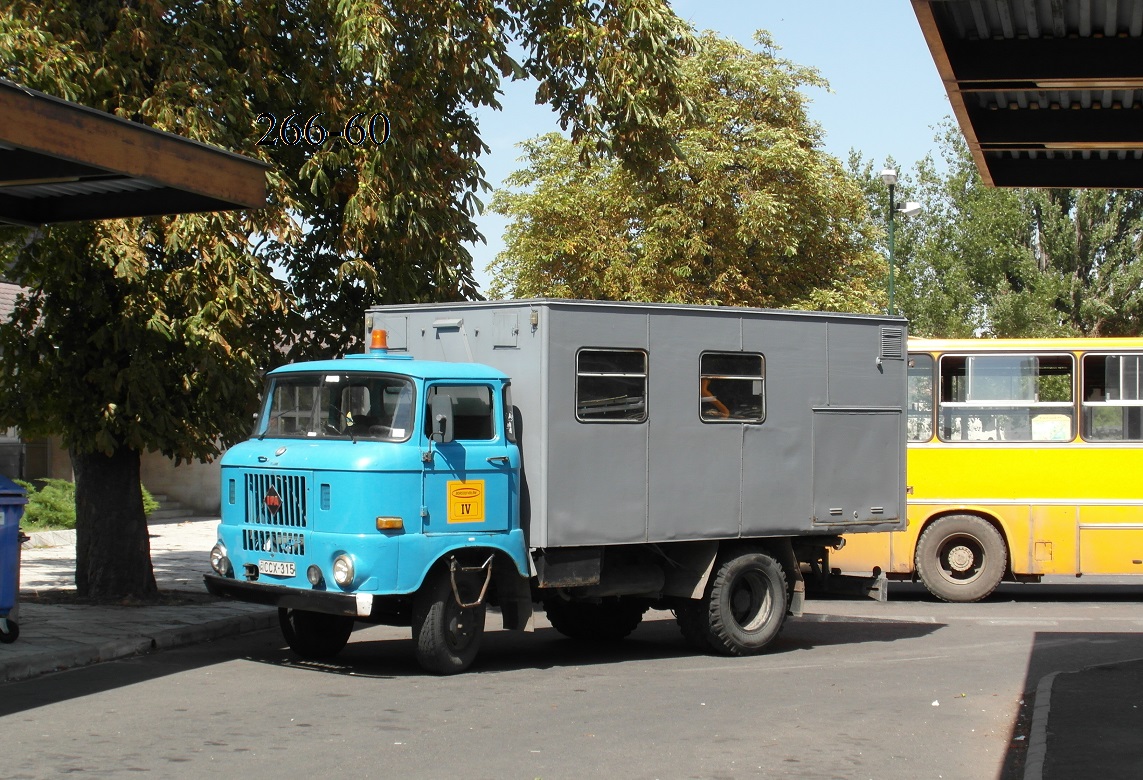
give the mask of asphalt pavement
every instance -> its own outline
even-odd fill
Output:
[[[152,559],[161,597],[155,604],[84,605],[75,598],[74,572],[75,562],[74,534],[36,535],[22,547],[18,614],[19,636],[13,643],[0,644],[0,696],[4,682],[29,679],[44,674],[276,626],[276,610],[267,607],[217,599],[206,593],[201,576],[209,571],[208,553],[214,542],[218,518],[202,517],[155,522],[150,525]],[[1037,685],[1023,776],[1027,780],[1082,777],[1125,778],[1143,775],[1143,661],[1139,660],[1047,674]]]

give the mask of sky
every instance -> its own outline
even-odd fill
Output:
[[[845,162],[852,148],[881,167],[890,156],[904,172],[929,154],[939,159],[935,138],[938,124],[953,113],[910,2],[901,0],[677,0],[671,4],[678,15],[700,31],[711,30],[754,49],[753,31],[765,28],[780,48],[780,55],[796,64],[817,69],[829,83],[830,90],[813,89],[806,92],[811,117],[824,128],[824,150]],[[547,107],[534,105],[534,82],[503,83],[502,112],[486,110],[479,114],[481,133],[492,152],[480,158],[488,180],[496,189],[519,164],[517,143],[559,129],[555,116]],[[502,236],[507,220],[487,210],[475,220],[487,243],[472,246],[476,279],[486,294],[490,278],[486,269],[503,247]]]

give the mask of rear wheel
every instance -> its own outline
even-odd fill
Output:
[[[705,645],[708,650],[727,655],[745,656],[760,653],[778,636],[784,623],[788,606],[788,593],[785,572],[775,559],[763,552],[747,552],[722,561],[712,576],[705,597],[694,606],[686,605],[675,613],[685,639],[694,646]]]
[[[630,635],[639,625],[647,608],[644,603],[616,598],[607,598],[598,603],[568,601],[558,597],[551,597],[543,600],[545,612],[553,627],[563,635],[573,639],[593,641],[619,641]]]
[[[708,629],[707,612],[702,601],[698,600],[688,600],[675,607],[674,612],[679,629],[686,643],[693,649],[708,653],[714,650],[708,639]]]
[[[453,674],[465,671],[471,664],[479,651],[485,624],[485,607],[483,603],[474,607],[461,607],[454,595],[449,573],[442,569],[431,573],[415,596],[413,603],[412,624],[417,660],[424,670],[437,674]]]
[[[4,620],[0,620],[0,643],[11,643],[15,642],[19,635],[19,627],[16,621],[9,619]]]
[[[352,632],[355,620],[351,617],[284,608],[279,608],[279,621],[283,636],[293,652],[303,659],[314,660],[324,660],[336,656],[346,645]]]
[[[980,600],[993,592],[1002,580],[1007,566],[1007,552],[1003,538],[991,524],[979,517],[971,515],[952,515],[935,520],[922,534],[918,541],[915,556],[915,567],[921,581],[934,596],[949,602],[971,602]]]

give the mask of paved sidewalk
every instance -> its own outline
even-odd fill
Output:
[[[155,522],[150,525],[152,560],[162,599],[159,604],[140,606],[94,606],[73,603],[75,558],[74,534],[61,533],[52,538],[37,537],[22,548],[18,625],[20,634],[14,643],[0,645],[0,683],[33,677],[37,675],[277,625],[276,610],[264,606],[215,599],[206,593],[201,576],[209,571],[208,554],[215,541],[218,518],[202,517]],[[50,547],[31,546],[43,542],[58,544]]]

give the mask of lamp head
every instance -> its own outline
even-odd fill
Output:
[[[881,171],[880,176],[883,182],[888,186],[894,186],[897,182],[897,173],[896,169],[890,168],[886,168]]]
[[[900,214],[905,217],[911,217],[915,216],[921,212],[921,205],[916,202],[909,201],[898,206],[897,211]]]

